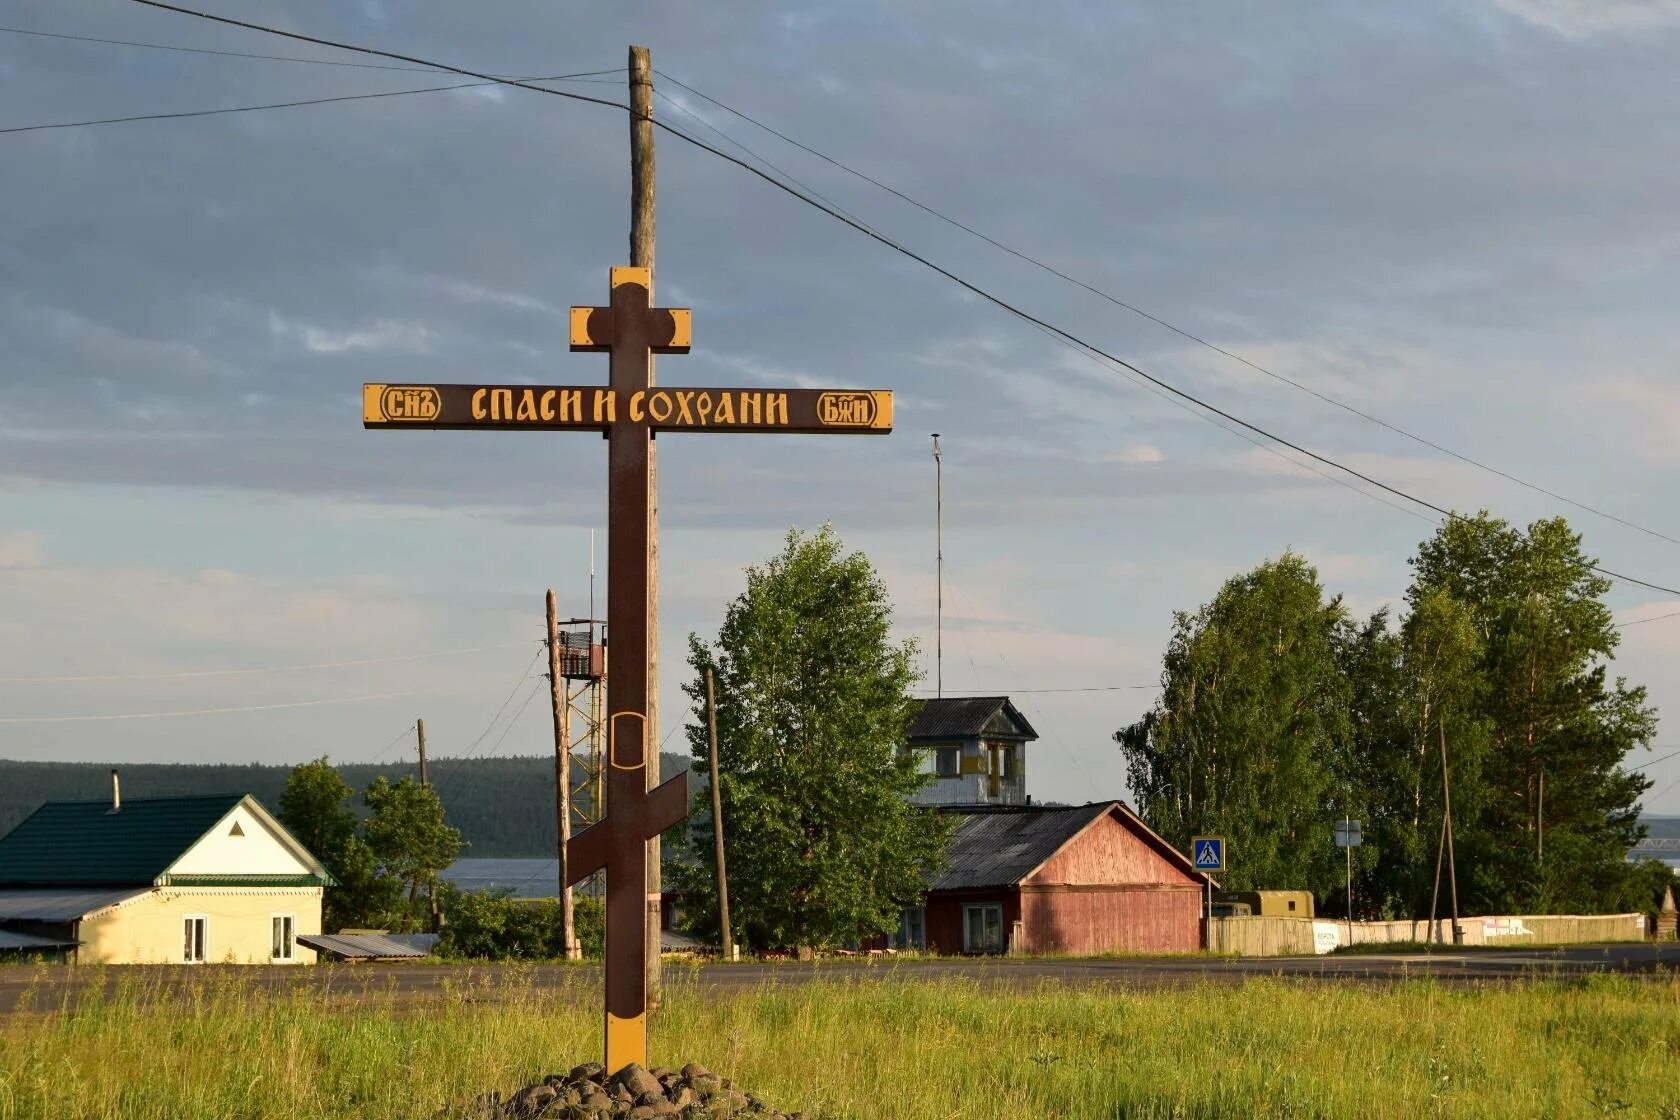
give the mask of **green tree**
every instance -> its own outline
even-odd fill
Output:
[[[279,820],[325,866],[337,882],[324,891],[323,926],[325,930],[366,927],[381,922],[400,895],[400,885],[381,876],[372,852],[359,835],[357,817],[347,802],[355,792],[325,756],[292,769],[279,800]]]
[[[548,960],[564,958],[560,899],[519,899],[501,891],[464,891],[446,882],[440,892],[440,903],[447,922],[437,948],[438,955],[458,959],[511,960]],[[585,956],[593,959],[601,955],[604,935],[604,914],[601,900],[583,895],[574,895],[574,926]]]
[[[363,826],[363,836],[380,872],[407,888],[406,904],[391,923],[408,929],[418,923],[417,895],[422,886],[435,887],[436,874],[454,862],[463,847],[461,833],[446,823],[442,804],[433,788],[420,786],[413,778],[406,777],[393,785],[382,775],[365,789],[362,800],[373,813]]]
[[[846,554],[830,526],[810,536],[790,529],[781,553],[747,571],[746,590],[728,606],[714,645],[690,636],[689,662],[695,677],[684,686],[697,714],[685,730],[698,768],[708,756],[705,702],[705,670],[715,671],[720,770],[732,912],[737,941],[763,947],[813,947],[891,931],[923,891],[926,875],[942,863],[951,830],[947,819],[907,801],[927,780],[906,748],[905,732],[917,705],[907,691],[918,677],[912,665],[915,644],[891,642],[891,608],[884,585],[862,553]],[[702,812],[691,821],[692,861],[679,877],[703,923],[716,921],[710,822]]]
[[[1358,808],[1349,801],[1351,782],[1345,751],[1350,732],[1350,693],[1337,661],[1337,644],[1346,619],[1338,598],[1326,602],[1315,569],[1298,555],[1289,553],[1226,582],[1214,599],[1192,615],[1179,611],[1163,662],[1161,699],[1140,720],[1114,734],[1127,760],[1129,782],[1140,811],[1153,828],[1186,851],[1194,834],[1211,833],[1227,836],[1231,862],[1221,882],[1232,889],[1273,888],[1312,889],[1325,899],[1337,897],[1343,870],[1332,840],[1333,819]]]
[[[1469,669],[1479,682],[1470,703],[1486,742],[1474,744],[1475,760],[1462,763],[1464,744],[1448,724],[1455,833],[1459,838],[1461,898],[1468,878],[1468,906],[1488,912],[1599,910],[1634,891],[1624,853],[1639,838],[1638,799],[1651,783],[1622,767],[1627,754],[1652,739],[1657,721],[1644,689],[1607,675],[1620,636],[1602,599],[1611,585],[1581,548],[1581,539],[1561,518],[1533,522],[1525,532],[1485,513],[1449,521],[1418,548],[1408,600],[1415,618],[1443,595],[1458,603],[1481,641]]]

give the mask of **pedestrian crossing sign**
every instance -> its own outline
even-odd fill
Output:
[[[1198,872],[1221,872],[1225,871],[1224,844],[1224,837],[1197,836],[1192,838],[1193,865]]]

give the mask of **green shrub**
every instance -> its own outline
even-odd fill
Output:
[[[516,899],[505,891],[463,891],[445,884],[440,900],[445,920],[442,937],[437,948],[438,955],[457,959],[508,960],[550,960],[563,958],[561,907],[558,899]],[[604,917],[601,900],[579,896],[574,898],[574,925],[586,957],[600,957],[603,945]]]

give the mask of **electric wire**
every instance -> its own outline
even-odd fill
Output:
[[[1644,768],[1657,765],[1675,757],[1680,757],[1680,750],[1675,750],[1651,760],[1640,763],[1635,769],[1643,770]],[[1645,749],[1654,749],[1654,745],[1648,747]]]
[[[1462,515],[1315,451],[1215,405],[1010,302],[914,250],[827,205],[760,168],[656,118],[651,125],[744,170],[790,196],[801,201],[939,275],[973,295],[1026,323],[1034,324],[1095,355],[1124,368],[1200,408],[1289,449],[1450,520],[1467,520]],[[400,61],[425,65],[475,78],[628,111],[626,104],[510,79],[497,79],[491,75],[422,58],[287,31],[156,0],[130,0],[140,5],[278,36]],[[1680,590],[1633,577],[1593,564],[1591,569],[1615,580],[1680,597]]]
[[[415,731],[417,724],[412,723],[395,736],[365,764],[369,765],[376,764],[399,742]]]
[[[0,717],[0,724],[34,724],[152,719],[279,710],[376,701],[432,693],[436,690],[421,689],[340,698],[230,707],[155,712],[63,715],[27,717]]]
[[[1615,629],[1624,629],[1629,627],[1676,617],[1680,617],[1680,611],[1673,611],[1667,613],[1645,618],[1614,624]]]
[[[305,671],[404,662],[512,648],[527,644],[523,641],[432,651],[410,654],[280,666],[154,673],[20,677],[0,677],[0,684],[69,683],[110,682],[150,680],[192,679],[227,676],[242,676]]]
[[[1297,470],[1310,473],[1405,514],[1433,524],[1433,519],[1364,490],[1346,479],[1319,469],[1284,454],[1276,448],[1222,422],[1197,413],[1190,406],[1150,384],[1140,381],[1124,370],[1120,370],[1121,376],[1179,408],[1201,419],[1209,421],[1279,459]],[[673,98],[656,89],[655,95],[753,159],[774,171],[845,216],[862,225],[861,221],[769,159],[731,137]],[[1104,369],[1116,368],[1105,365],[1101,360],[1041,327],[1034,327],[1041,333]]]
[[[428,66],[409,66],[284,56],[188,46],[96,37],[0,26],[0,33],[166,51],[345,68],[437,74],[438,69]],[[623,67],[583,72],[565,77],[578,79],[625,72]]]
[[[537,679],[520,704],[512,713],[495,742],[481,756],[475,757],[472,751],[450,760],[451,771],[447,779],[434,783],[440,802],[446,791],[452,795],[469,793],[477,787],[479,775],[467,769],[464,764],[473,761],[483,762],[494,756],[536,696],[542,690],[545,678],[544,674],[537,674]]]
[[[453,761],[460,762],[472,758],[480,746],[500,722],[502,716],[527,681],[532,679],[531,670],[546,651],[546,642],[539,642],[538,647],[531,660],[521,671],[514,684],[485,727],[461,755]],[[440,798],[445,790],[452,789],[456,783],[448,777],[433,784],[438,788]],[[539,684],[545,678],[545,674],[537,674]],[[530,702],[528,696],[520,711]],[[537,690],[535,684],[532,688],[532,695]]]
[[[784,133],[659,69],[655,73],[696,97],[1006,253],[1196,343],[1333,406],[1443,454],[1574,507],[1678,545],[1680,540],[1577,500],[1456,451],[1292,379],[1058,269],[979,230],[898,189]],[[437,65],[405,66],[305,58],[141,42],[1,27],[0,32],[23,35],[162,50],[340,67],[437,73]],[[187,113],[147,115],[6,129],[2,133],[253,111],[329,103],[335,99],[320,99]],[[654,93],[676,109],[840,213],[848,212],[818,191],[739,142],[661,90]],[[625,71],[622,67],[518,81],[580,80]],[[400,92],[405,93],[435,92],[464,86],[450,86]],[[354,96],[343,100],[393,96],[386,93]]]
[[[201,110],[152,113],[0,128],[0,135],[24,133],[160,120],[174,120],[380,99],[505,84],[501,81],[489,80],[370,93],[342,95]],[[571,80],[566,74],[536,79],[550,81]]]
[[[819,159],[894,196],[937,219],[1047,273],[1195,343],[1350,414],[1459,461],[1586,512],[1671,543],[1680,544],[1680,539],[1579,501],[1453,449],[1306,385],[1075,277],[1027,253],[1010,246],[889,185],[779,131],[749,115],[699,91],[660,69],[654,73],[689,93]]]

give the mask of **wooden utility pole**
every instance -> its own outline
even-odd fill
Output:
[[[936,697],[942,697],[942,615],[943,581],[942,516],[942,460],[939,433],[932,433],[932,454],[936,467]]]
[[[1461,943],[1462,935],[1459,923],[1459,912],[1456,888],[1456,871],[1454,853],[1454,843],[1446,737],[1444,730],[1444,720],[1438,720],[1440,749],[1442,765],[1444,821],[1451,903],[1453,940],[1455,945]]]
[[[419,783],[422,788],[429,788],[429,776],[424,723],[422,718],[416,720],[419,776]]]
[[[559,650],[556,599],[553,589],[548,589],[545,598],[549,675],[551,683],[551,703],[555,748],[555,806],[557,833],[558,884],[560,893],[562,918],[562,942],[567,959],[576,959],[579,954],[575,932],[573,894],[568,875],[568,847],[571,835],[569,714],[566,693],[567,686],[562,667]]]
[[[1434,875],[1429,916],[1429,930],[1428,939],[1431,943],[1438,938],[1437,920],[1440,882],[1446,844],[1447,832],[1446,816],[1443,812],[1438,840],[1437,855]]]
[[[648,303],[653,299],[655,248],[655,176],[653,112],[653,73],[649,48],[631,45],[628,54],[629,119],[631,162],[630,266],[648,269]],[[661,773],[658,697],[658,506],[656,446],[650,438],[647,454],[648,493],[647,556],[646,714],[647,760],[644,772],[644,789],[650,792],[660,785]],[[662,893],[661,844],[657,834],[647,841],[646,884],[648,919],[646,926],[646,1006],[654,1010],[661,1004]],[[655,384],[652,355],[647,358],[647,385]]]
[[[427,750],[423,718],[417,718],[416,723],[419,781],[422,789],[430,788]],[[431,932],[437,933],[441,927],[441,920],[434,879],[428,880],[428,902],[431,920]]]
[[[713,669],[708,667],[706,675],[707,714],[709,738],[710,780],[717,890],[719,899],[722,958],[727,961],[734,958],[728,894],[719,774],[718,743]]]

